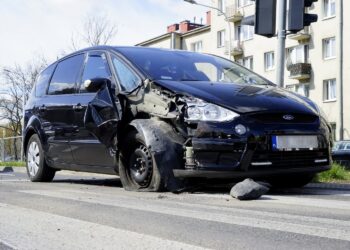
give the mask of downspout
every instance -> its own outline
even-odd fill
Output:
[[[176,49],[176,36],[175,32],[172,32],[171,35],[171,49]]]
[[[344,65],[343,58],[344,58],[343,53],[343,6],[343,0],[339,0],[340,4],[339,5],[339,53],[339,85],[338,92],[339,100],[338,104],[339,108],[339,123],[338,121],[339,127],[339,140],[343,140],[344,138],[344,114],[343,93],[343,69]]]

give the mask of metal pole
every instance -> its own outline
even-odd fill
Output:
[[[278,17],[278,32],[277,30],[278,36],[278,40],[277,61],[277,71],[276,82],[278,86],[283,88],[284,86],[284,80],[285,58],[285,51],[286,29],[286,0],[279,0],[278,3],[278,13],[277,11]]]
[[[21,125],[22,123],[21,127],[22,129],[21,133],[22,137],[21,142],[20,159],[23,163],[23,156],[24,152],[23,143],[23,137],[24,123],[25,107],[25,100],[26,102],[25,93],[25,85],[23,85],[22,96],[22,118]]]
[[[206,4],[197,3],[196,1],[192,0],[183,0],[186,2],[200,6],[205,7],[207,8],[216,10],[225,17],[225,21],[226,21],[228,25],[229,39],[229,59],[231,60],[232,41],[232,36],[231,38],[232,33],[231,28],[230,21],[229,21],[227,16],[226,13],[221,10],[220,9],[213,6],[205,5]]]
[[[3,129],[3,133],[2,146],[2,161],[5,162],[5,141],[6,131],[7,130]]]
[[[340,21],[339,22],[339,50],[339,79],[338,95],[339,111],[339,140],[343,140],[344,138],[344,116],[343,95],[343,66],[344,68],[343,61],[343,32],[343,0],[340,0],[339,12],[340,10],[339,17]]]

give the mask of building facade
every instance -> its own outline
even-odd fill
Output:
[[[318,14],[318,21],[296,34],[287,35],[286,45],[285,78],[284,87],[308,97],[317,103],[321,108],[332,126],[335,138],[350,139],[350,16],[341,14],[346,10],[350,10],[350,1],[338,0],[319,0],[308,9],[309,13]],[[254,34],[254,27],[241,24],[242,18],[256,14],[254,1],[246,0],[212,0],[212,5],[222,11],[215,10],[207,13],[207,20],[205,25],[196,24],[186,21],[169,26],[166,34],[138,44],[142,46],[147,46],[188,50],[213,54],[229,58],[262,75],[273,82],[276,82],[276,59],[277,39],[259,36]]]

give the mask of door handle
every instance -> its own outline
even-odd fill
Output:
[[[78,104],[73,106],[74,111],[78,111],[76,112],[83,110],[84,107],[79,103]]]

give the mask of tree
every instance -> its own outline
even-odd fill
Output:
[[[75,51],[84,47],[91,46],[106,45],[110,43],[115,37],[117,33],[117,25],[113,24],[111,20],[110,20],[105,16],[89,16],[84,20],[83,27],[83,32],[77,32],[77,35],[72,34],[71,41],[71,49]]]
[[[29,63],[24,66],[17,64],[11,67],[5,67],[1,69],[0,73],[4,83],[2,83],[3,89],[0,96],[0,120],[1,122],[0,127],[9,131],[11,136],[20,136],[22,133],[23,105],[23,101],[28,100],[29,95],[32,88],[37,77],[40,72],[47,64],[46,60],[43,57],[38,60],[34,62]],[[16,151],[17,145],[16,141],[15,139],[13,145],[15,154],[15,158],[18,159],[17,150]]]

